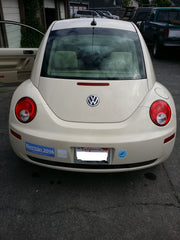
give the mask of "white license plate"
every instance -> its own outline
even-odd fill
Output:
[[[101,163],[108,163],[110,158],[110,149],[106,148],[93,148],[81,147],[77,147],[79,148],[75,148],[75,161],[78,162],[84,162]]]
[[[169,33],[169,37],[180,38],[180,30],[170,30]]]

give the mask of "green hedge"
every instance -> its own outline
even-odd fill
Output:
[[[26,25],[28,25],[37,29],[41,31],[43,31],[43,28],[40,23],[40,19],[38,17],[38,10],[40,13],[40,9],[39,2],[36,0],[25,0],[24,3],[25,17],[25,21]],[[39,47],[42,37],[40,34],[30,29],[26,28],[22,28],[21,33],[22,34],[21,45],[23,47]]]

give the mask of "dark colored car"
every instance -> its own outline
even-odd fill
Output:
[[[149,42],[153,43],[153,54],[155,57],[159,57],[165,47],[175,47],[180,48],[180,7],[167,7],[165,8],[153,8],[150,15],[149,19],[141,23],[140,30],[144,38],[147,42]]]
[[[96,17],[97,18],[101,18],[101,15],[95,11],[91,10],[78,10],[77,13],[75,13],[73,17],[76,18],[80,18],[84,17],[89,18]]]
[[[151,7],[141,7],[137,8],[134,12],[134,14],[130,20],[131,21],[135,23],[139,28],[140,26],[140,25],[142,22],[147,20],[147,18],[148,20],[151,13],[152,9]]]

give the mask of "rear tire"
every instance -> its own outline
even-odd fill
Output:
[[[160,41],[156,40],[155,41],[153,45],[153,56],[156,58],[160,58],[162,54],[162,47],[159,42]]]

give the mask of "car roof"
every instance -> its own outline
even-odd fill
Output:
[[[56,21],[52,27],[51,31],[59,30],[61,29],[76,28],[80,28],[85,27],[83,28],[91,27],[93,26],[91,24],[91,23],[93,20],[93,18],[80,18],[76,19],[72,19]],[[94,27],[103,28],[109,28],[125,30],[134,32],[136,31],[134,25],[130,22],[129,22],[118,20],[107,19],[103,18],[103,19],[96,18],[95,20],[96,24]]]
[[[155,10],[180,10],[180,7],[154,7],[156,8],[152,8]]]

